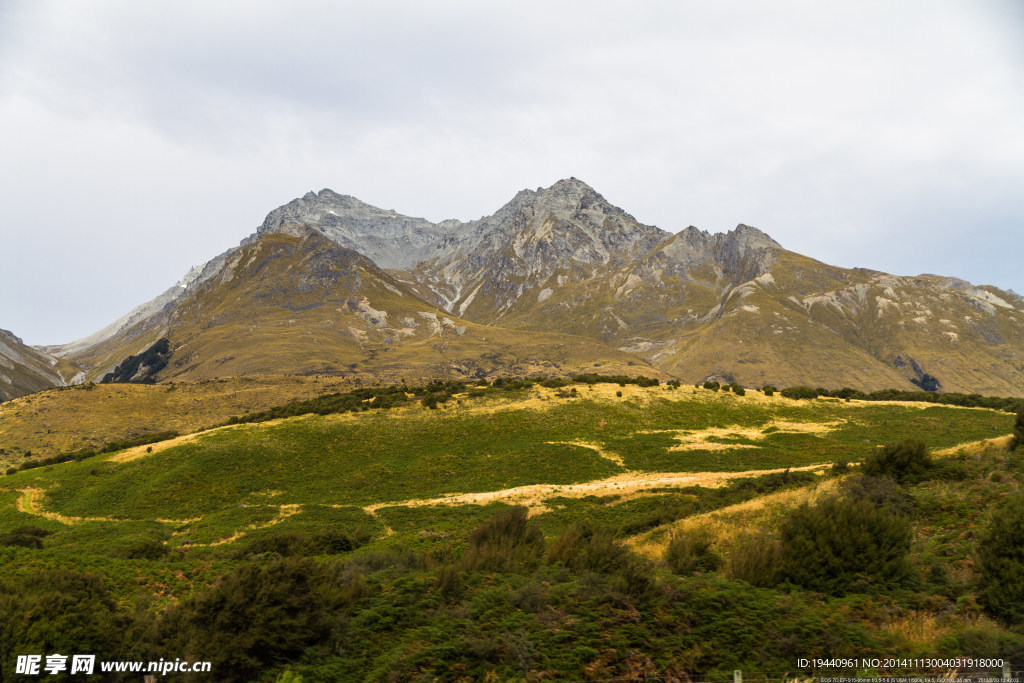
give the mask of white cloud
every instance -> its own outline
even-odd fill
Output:
[[[690,224],[721,231],[743,222],[762,227],[787,247],[828,262],[910,273],[929,270],[1024,290],[1019,268],[1003,245],[1024,239],[1024,138],[1018,130],[1024,103],[1020,10],[1009,2],[860,3],[654,2],[633,6],[607,2],[175,3],[59,2],[6,2],[0,9],[0,122],[6,135],[0,166],[0,252],[20,255],[0,273],[0,323],[33,342],[58,342],[93,331],[174,282],[190,265],[211,257],[248,234],[268,211],[307,190],[328,187],[378,205],[431,219],[472,218],[494,211],[518,190],[576,175],[644,222],[675,231]]]

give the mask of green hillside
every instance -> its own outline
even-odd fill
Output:
[[[18,653],[80,651],[86,642],[108,659],[184,658],[211,661],[216,680],[278,680],[288,669],[304,680],[508,680],[703,677],[739,669],[775,676],[798,673],[795,658],[814,652],[842,656],[963,654],[988,657],[1024,655],[1024,637],[982,598],[975,554],[994,506],[1020,488],[1024,467],[1004,446],[1015,422],[1013,414],[977,408],[817,399],[800,401],[748,391],[746,396],[684,387],[612,384],[467,390],[429,410],[411,391],[405,406],[361,411],[234,424],[158,443],[0,476],[0,669],[6,677]],[[852,583],[826,589],[786,569],[787,529],[827,512],[830,501],[906,541],[884,575],[865,565]],[[879,458],[879,446],[919,438],[935,462],[911,478],[863,480],[850,463]],[[757,537],[762,548],[778,548],[780,575],[760,570],[749,539]]]

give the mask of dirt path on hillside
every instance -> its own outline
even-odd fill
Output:
[[[711,427],[699,430],[682,429],[646,430],[636,433],[651,434],[660,433],[673,434],[679,444],[669,447],[668,451],[682,451],[699,450],[712,451],[756,448],[757,446],[745,443],[722,443],[708,439],[744,438],[753,441],[761,441],[774,433],[827,434],[846,424],[848,421],[841,420],[826,422],[792,422],[780,420],[774,420],[756,428],[744,427],[736,425],[721,428]]]
[[[1008,447],[1012,439],[1012,435],[1007,435],[971,442],[967,442],[951,447],[939,450],[933,451],[931,455],[938,456],[947,456],[957,454],[962,451],[969,454],[979,453],[990,448],[1004,449]]]
[[[603,449],[600,445],[592,443],[579,441],[548,441],[547,443],[553,445],[570,445],[595,451],[598,456],[614,463],[622,467],[626,467],[623,459],[617,454]]]
[[[285,504],[280,506],[278,515],[274,518],[266,522],[250,524],[237,531],[230,536],[213,541],[209,543],[192,543],[187,547],[212,547],[236,541],[243,537],[250,531],[266,528],[277,525],[286,519],[302,511],[302,505],[298,504]],[[172,535],[176,536],[184,535],[190,532],[186,531],[178,531]]]
[[[707,487],[721,486],[733,479],[790,471],[810,471],[828,468],[829,464],[817,464],[801,467],[733,472],[624,473],[600,480],[573,484],[546,484],[528,485],[493,491],[469,493],[455,493],[440,497],[376,503],[362,508],[370,514],[387,507],[406,506],[410,507],[473,504],[484,505],[497,501],[529,507],[532,514],[538,514],[546,509],[543,504],[544,499],[555,496],[576,497],[609,495],[616,494],[623,495],[636,494],[654,488],[697,485]]]
[[[174,524],[183,524],[197,521],[201,518],[181,520],[158,518],[151,520],[120,519],[111,517],[77,517],[64,515],[59,513],[46,511],[41,509],[42,501],[45,497],[45,489],[29,488],[18,489],[23,493],[16,502],[16,509],[21,512],[41,517],[69,525],[92,521],[107,522],[122,522],[153,521]]]

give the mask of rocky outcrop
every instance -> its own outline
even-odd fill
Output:
[[[38,349],[25,345],[21,339],[8,330],[0,329],[0,401],[4,401],[45,389],[64,385],[64,380],[57,368],[58,360]]]

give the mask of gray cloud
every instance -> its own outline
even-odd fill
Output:
[[[927,270],[1024,291],[1021,270],[1006,246],[1024,242],[1024,137],[1018,131],[1024,107],[1023,13],[1014,2],[865,2],[841,6],[804,2],[645,3],[639,8],[608,2],[199,3],[56,2],[18,0],[0,5],[0,124],[5,135],[0,163],[0,254],[0,323],[34,343],[55,343],[90,333],[173,283],[190,265],[206,260],[251,232],[267,211],[310,189],[326,187],[415,216],[470,219],[493,211],[518,191],[575,174],[643,221],[674,231],[691,224],[722,231],[744,222],[762,227],[787,247],[826,262],[913,274]]]

